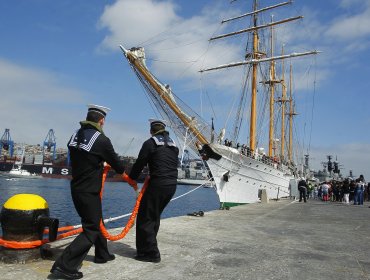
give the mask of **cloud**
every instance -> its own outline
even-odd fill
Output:
[[[345,69],[352,68],[357,69],[362,62],[358,58],[358,53],[364,53],[369,49],[370,45],[369,35],[370,31],[369,25],[370,7],[370,1],[357,0],[353,1],[341,1],[340,7],[335,6],[335,13],[331,11],[327,11],[313,10],[307,6],[303,6],[301,13],[305,17],[298,25],[290,24],[280,30],[279,35],[283,41],[294,42],[293,48],[290,43],[286,45],[292,51],[296,49],[307,50],[315,49],[323,52],[310,61],[311,68],[317,71],[315,75],[317,84],[322,87],[330,87],[331,80],[340,72],[335,70],[339,68]],[[296,59],[293,65],[295,72],[297,89],[305,89],[307,77],[304,72],[307,71],[307,59]],[[360,29],[357,28],[357,24],[361,25]]]
[[[170,2],[157,2],[150,0],[119,0],[110,6],[106,6],[104,12],[101,17],[98,26],[101,28],[106,28],[110,31],[109,35],[105,37],[102,43],[102,47],[105,48],[116,49],[119,44],[122,44],[126,46],[133,46],[154,36],[160,31],[166,30],[170,26],[174,24],[179,20],[177,15],[175,14],[176,6]]]
[[[56,74],[42,70],[15,64],[5,60],[0,59],[0,90],[1,94],[0,111],[1,126],[0,129],[1,136],[7,127],[10,129],[10,136],[15,143],[36,144],[42,145],[50,129],[53,129],[56,137],[57,148],[66,148],[66,144],[74,130],[79,127],[79,121],[84,119],[86,115],[86,107],[88,96],[86,93],[77,89],[63,85],[63,80]],[[142,142],[149,136],[141,130],[139,125],[134,125],[131,123],[123,123],[116,120],[108,120],[104,128],[111,139],[115,147],[117,152],[125,152],[129,155],[137,155]],[[128,146],[129,141],[133,136],[137,141]]]
[[[0,59],[0,86],[1,98],[0,109],[1,129],[9,128],[12,140],[18,143],[37,144],[41,144],[51,128],[55,129],[57,124],[56,135],[59,140],[64,139],[63,144],[66,143],[65,137],[67,132],[76,118],[79,118],[80,113],[76,105],[85,101],[85,93],[75,89],[62,86],[56,75],[39,69],[33,69],[29,67],[18,65],[8,61]]]
[[[224,30],[220,27],[220,16],[224,14],[219,6],[215,5],[189,18],[183,18],[177,13],[180,8],[170,1],[136,0],[119,0],[111,6],[107,6],[99,21],[98,27],[108,30],[108,34],[99,46],[99,50],[116,50],[118,45],[122,44],[127,48],[141,46],[146,48],[147,58],[150,62],[152,71],[158,76],[165,80],[176,79],[199,79],[199,69],[233,61],[243,60],[242,50],[238,45],[228,44],[223,41],[216,43],[209,43],[208,39],[217,29]],[[219,85],[228,86],[234,84],[229,76],[225,77],[225,73],[215,74]]]
[[[364,4],[368,6],[370,6],[370,1],[368,0],[341,0],[339,5],[343,8],[360,7]]]
[[[335,40],[346,41],[352,39],[364,39],[370,35],[370,1],[342,1],[341,6],[346,9],[345,13],[333,20],[332,25],[328,29],[326,33],[330,37]]]
[[[50,129],[53,129],[56,137],[57,148],[66,148],[66,144],[74,130],[79,127],[79,121],[84,119],[86,115],[86,107],[88,96],[85,92],[63,85],[63,81],[58,75],[42,70],[15,64],[5,60],[0,59],[0,90],[1,94],[0,111],[0,117],[1,121],[0,132],[2,136],[6,128],[10,129],[10,134],[11,138],[15,143],[36,144],[42,145]],[[110,138],[117,152],[121,154],[136,156],[144,140],[149,137],[148,133],[143,132],[141,126],[131,122],[124,122],[124,123],[109,119],[104,128],[107,134]],[[137,140],[128,145],[133,136]]]

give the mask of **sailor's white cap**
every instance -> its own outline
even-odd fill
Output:
[[[87,107],[88,107],[88,111],[93,111],[99,113],[105,117],[106,117],[106,115],[111,109],[107,107],[102,106],[93,104],[88,104]]]
[[[151,118],[149,119],[150,125],[151,126],[158,124],[163,126],[166,127],[166,121],[164,120]]]

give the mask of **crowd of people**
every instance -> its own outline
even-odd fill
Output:
[[[275,167],[276,168],[281,169],[281,166],[278,164],[281,163],[287,164],[287,162],[281,162],[281,159],[278,157],[271,157],[267,155],[262,151],[264,150],[260,151],[258,150],[254,152],[245,144],[236,143],[236,144],[232,141],[225,139],[224,141],[224,145],[228,147],[231,147],[237,149],[241,154],[258,160],[264,162],[262,163],[268,164]]]
[[[318,184],[313,182],[302,179],[298,184],[298,188],[300,192],[300,201],[305,200],[309,198],[314,199],[320,199],[324,201],[341,202],[346,204],[363,205],[364,201],[370,201],[370,182],[366,183],[364,176],[360,175],[358,179],[347,178],[342,181],[333,180],[329,181],[322,182]]]
[[[224,140],[224,145],[230,147],[237,148],[235,149],[240,150],[241,153],[248,156],[252,156],[252,152],[250,148],[245,144],[236,143],[236,145],[234,142],[227,139]]]

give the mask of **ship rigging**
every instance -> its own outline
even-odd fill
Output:
[[[222,206],[230,206],[258,201],[260,192],[264,190],[269,198],[277,198],[283,196],[289,196],[291,186],[296,180],[298,172],[292,158],[292,151],[291,126],[289,132],[288,161],[285,157],[285,116],[289,115],[289,124],[292,125],[292,117],[295,115],[290,85],[289,98],[287,96],[287,87],[284,74],[284,63],[282,78],[277,80],[275,73],[275,61],[284,61],[285,59],[318,54],[316,50],[298,53],[285,54],[282,48],[282,55],[274,56],[273,51],[273,40],[271,39],[271,56],[269,57],[260,49],[259,32],[264,29],[270,28],[272,38],[274,26],[303,18],[299,16],[259,25],[258,15],[263,12],[293,3],[289,1],[265,8],[259,8],[257,0],[253,3],[253,12],[225,20],[222,23],[228,22],[248,16],[252,17],[252,26],[238,31],[213,37],[209,41],[247,33],[251,33],[252,40],[251,49],[245,56],[245,60],[199,70],[201,73],[239,66],[249,66],[250,79],[251,93],[249,128],[249,145],[245,147],[222,145],[223,138],[222,133],[218,138],[218,142],[213,140],[213,128],[177,96],[173,93],[171,88],[157,79],[146,66],[144,49],[139,47],[128,50],[122,46],[120,46],[124,54],[154,105],[163,118],[167,120],[178,137],[183,138],[187,133],[191,134],[193,140],[189,146],[195,151],[200,153],[206,159],[216,185],[216,190]],[[257,148],[257,89],[259,81],[258,71],[260,66],[266,62],[270,63],[268,78],[261,82],[270,86],[269,152],[267,156]],[[281,140],[274,139],[274,108],[276,103],[280,103],[281,127]],[[282,96],[276,100],[274,96],[274,87],[278,81],[281,85]],[[274,157],[275,145],[280,141],[280,153],[278,158]],[[287,101],[290,103],[289,112],[285,110]],[[241,119],[246,117],[239,111]]]

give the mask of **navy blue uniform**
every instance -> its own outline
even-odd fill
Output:
[[[177,169],[179,150],[166,131],[162,133],[154,136],[144,142],[140,151],[138,157],[131,170],[129,177],[135,180],[138,178],[143,168],[148,164],[150,176],[150,182],[142,198],[138,213],[136,227],[136,245],[138,257],[142,255],[156,258],[160,257],[157,241],[157,235],[160,224],[160,218],[161,214],[175,193],[176,189],[178,173]]]
[[[307,196],[307,184],[305,180],[300,180],[298,184],[298,187],[300,195],[299,202],[303,201],[302,200],[303,198],[304,202],[306,202]]]
[[[102,262],[109,260],[110,256],[107,245],[107,241],[100,232],[99,225],[102,218],[102,206],[100,197],[100,193],[102,185],[103,163],[107,162],[117,173],[122,174],[124,171],[124,167],[116,154],[109,138],[104,135],[99,127],[90,122],[81,122],[81,127],[77,132],[73,134],[68,144],[72,166],[71,192],[74,205],[81,219],[82,226],[83,230],[64,251],[62,255],[58,258],[55,264],[70,272],[76,272],[92,246],[95,245],[95,261]]]

